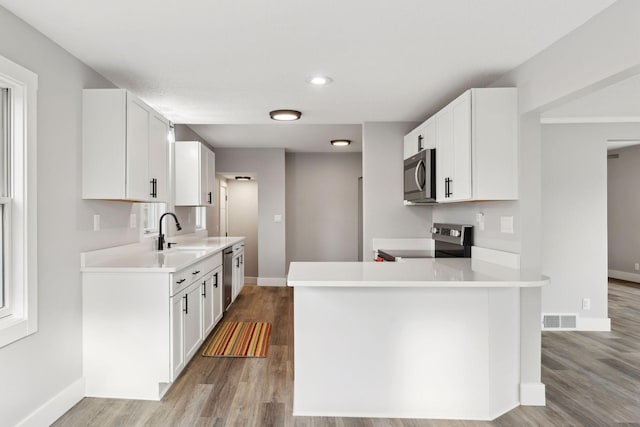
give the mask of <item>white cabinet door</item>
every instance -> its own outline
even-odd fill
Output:
[[[169,122],[158,114],[152,113],[150,118],[149,129],[149,177],[152,186],[151,190],[151,201],[160,202],[168,202],[168,173],[169,169],[168,165],[169,135]]]
[[[435,116],[436,126],[436,200],[441,203],[467,200],[471,200],[471,93],[468,91],[448,105]]]
[[[435,116],[437,133],[436,158],[436,198],[437,202],[446,202],[449,195],[449,181],[452,177],[453,173],[453,115],[450,108],[446,107]]]
[[[215,292],[214,283],[215,281],[214,272],[211,272],[203,278],[201,283],[202,295],[201,302],[202,300],[203,338],[205,338],[211,331],[215,324]]]
[[[200,280],[187,288],[183,294],[184,302],[184,338],[185,360],[190,360],[196,352],[201,344],[203,339],[202,328],[201,290]]]
[[[214,309],[213,315],[214,319],[214,325],[218,323],[223,316],[224,311],[223,290],[223,286],[222,281],[223,277],[222,270],[222,266],[220,266],[214,270],[213,275],[212,281],[213,287],[213,295],[214,305],[213,309]]]
[[[404,159],[406,159],[425,149],[431,149],[436,148],[436,128],[435,117],[431,117],[404,137]]]
[[[207,186],[206,202],[207,206],[214,206],[215,204],[215,153],[207,149],[206,150],[207,165],[206,172],[206,188]]]
[[[419,152],[422,148],[423,141],[424,137],[423,132],[423,125],[421,124],[416,128],[404,137],[404,159],[408,158]]]
[[[472,169],[471,160],[471,91],[467,91],[452,103],[453,127],[453,166],[452,179],[449,185],[449,201],[459,201],[468,200],[472,199],[471,188]]]
[[[214,202],[215,157],[214,153],[202,143],[198,141],[177,141],[175,144],[175,174],[176,178],[175,193],[175,204],[178,206],[212,206]]]
[[[184,302],[182,293],[171,298],[171,316],[172,320],[171,325],[171,363],[172,381],[174,381],[183,369],[185,365],[184,352],[184,312]]]
[[[167,141],[169,122],[143,102],[124,89],[84,89],[83,94],[83,141],[82,145],[83,163],[83,199],[105,199],[139,201],[167,201],[168,191],[168,146]]]
[[[239,273],[240,269],[240,253],[234,255],[232,260],[233,262],[232,285],[232,290],[233,300],[235,301],[240,291],[240,277]]]
[[[151,184],[149,178],[149,112],[144,104],[140,101],[128,94],[127,99],[126,151],[127,155],[126,164],[126,193],[127,199],[133,200],[146,201],[151,199]]]
[[[239,293],[241,292],[244,286],[245,279],[244,252],[244,248],[243,250],[240,254],[240,258],[239,275]]]

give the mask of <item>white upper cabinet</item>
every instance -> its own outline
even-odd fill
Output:
[[[204,144],[198,141],[177,141],[175,144],[175,175],[176,179],[175,194],[175,206],[213,206],[215,193],[214,189],[215,169],[215,154]]]
[[[462,201],[497,200],[514,200],[518,198],[517,107],[517,88],[483,88],[468,90],[435,115],[436,145],[436,200],[441,203]]]
[[[435,148],[436,142],[436,129],[435,118],[432,117],[420,125],[404,137],[404,160],[425,149]]]
[[[168,148],[169,121],[156,112],[143,102],[124,89],[85,89],[83,93],[83,199],[108,199],[153,202],[166,202],[168,183]]]

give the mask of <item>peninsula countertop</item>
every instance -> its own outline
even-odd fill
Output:
[[[176,247],[159,251],[153,249],[151,245],[138,243],[81,253],[81,271],[86,273],[109,272],[176,272],[198,261],[214,254],[245,240],[245,237],[184,237],[178,238]]]
[[[465,258],[434,258],[424,259],[404,260],[400,262],[291,262],[287,280],[289,287],[456,287],[467,288],[508,287],[539,287],[549,283],[549,278],[536,272],[510,268],[480,260]]]

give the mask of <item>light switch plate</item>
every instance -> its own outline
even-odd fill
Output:
[[[513,216],[501,216],[500,219],[500,230],[502,233],[506,233],[513,234],[514,232]]]
[[[484,214],[480,212],[478,213],[476,213],[476,222],[480,231],[483,231],[485,228],[485,221]]]
[[[93,230],[96,231],[100,231],[100,215],[98,214],[94,214],[93,217]]]
[[[277,214],[275,215],[274,216],[274,222],[278,223],[282,222],[282,215]]]

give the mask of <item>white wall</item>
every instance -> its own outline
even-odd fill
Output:
[[[617,277],[640,282],[640,271],[635,270],[634,263],[640,263],[640,228],[637,221],[640,217],[640,194],[636,190],[640,184],[640,145],[611,151],[608,154],[618,154],[618,158],[609,159],[607,163],[608,184],[608,268],[612,277]],[[634,124],[635,132],[636,138],[640,139],[640,124]]]
[[[239,148],[216,148],[216,173],[256,173],[259,184],[258,189],[259,216],[258,231],[258,264],[259,268],[258,277],[258,284],[265,284],[276,283],[286,285],[285,260],[285,167],[285,154],[284,149],[275,148],[271,149]],[[274,215],[282,215],[282,222],[274,222]]]
[[[552,283],[542,289],[542,312],[547,313],[577,313],[582,317],[607,319],[607,162],[606,139],[618,134],[620,125],[584,124],[542,126],[542,228],[544,232],[542,244],[542,272],[552,278]],[[582,310],[582,298],[591,298],[591,310]]]
[[[286,172],[286,206],[287,220],[286,235],[287,265],[292,261],[357,261],[358,255],[358,179],[362,174],[362,153],[287,153],[285,158]]]
[[[242,181],[228,180],[228,228],[230,236],[245,236],[245,253],[244,257],[245,263],[245,277],[249,277],[254,278],[258,277],[258,247],[259,243],[258,236],[258,193],[259,183],[256,181]]]
[[[404,206],[403,136],[416,127],[418,123],[404,122],[368,122],[363,125],[363,236],[363,257],[365,261],[373,259],[372,238],[420,238],[430,237],[430,229],[432,222],[432,208],[427,206]]]
[[[38,105],[38,271],[39,329],[37,333],[0,349],[0,425],[11,426],[22,420],[54,396],[82,378],[82,342],[80,252],[84,251],[138,241],[138,230],[129,228],[129,214],[138,210],[131,203],[121,202],[85,201],[81,199],[81,172],[82,88],[113,87],[110,83],[0,6],[0,54],[38,74],[39,80]],[[92,216],[97,213],[101,215],[102,231],[92,232]],[[70,398],[81,398],[76,387]]]

